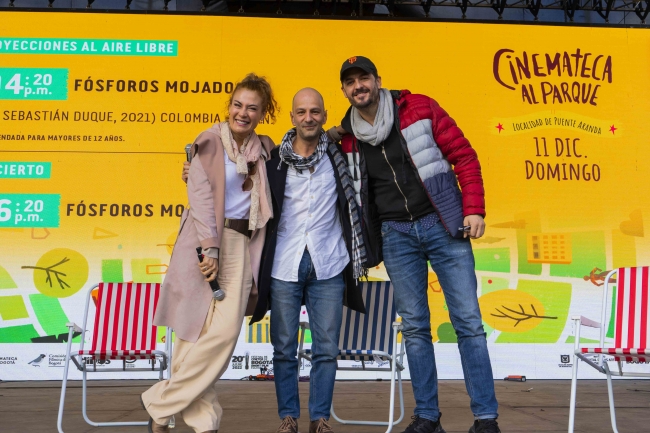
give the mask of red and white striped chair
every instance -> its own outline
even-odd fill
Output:
[[[575,328],[574,358],[570,404],[569,433],[574,431],[578,363],[579,359],[607,376],[611,422],[613,431],[617,432],[612,383],[612,376],[650,377],[650,373],[634,372],[623,372],[623,362],[650,362],[650,310],[649,267],[637,267],[635,268],[619,268],[608,273],[605,280],[601,319],[601,324],[578,315],[573,317]],[[580,347],[580,332],[581,326],[600,328],[600,347]],[[612,347],[606,347],[606,335],[608,327],[606,320],[608,310],[614,313],[614,338],[609,340],[607,345]],[[611,372],[607,361],[617,361],[618,371]],[[610,285],[616,285],[615,300],[608,296]]]
[[[87,372],[126,372],[159,371],[159,379],[163,380],[164,371],[171,372],[171,329],[167,329],[165,351],[156,350],[157,327],[152,323],[160,292],[160,285],[148,283],[101,283],[90,288],[87,295],[82,328],[72,322],[67,324],[69,331],[57,424],[59,433],[63,433],[62,422],[70,359],[82,373],[82,408],[83,416],[87,423],[95,427],[114,426],[146,426],[148,422],[92,422],[87,415]],[[98,289],[93,331],[90,349],[85,349],[84,335],[88,331],[87,324],[93,289]],[[128,360],[149,360],[150,366],[145,368],[125,368]],[[97,364],[108,361],[123,361],[120,368],[97,368]],[[78,351],[72,351],[73,333],[81,333],[81,343]]]

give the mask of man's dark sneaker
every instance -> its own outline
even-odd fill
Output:
[[[440,419],[436,422],[423,418],[418,415],[411,416],[412,421],[411,422],[403,433],[446,433],[442,427],[440,421]]]
[[[469,433],[501,433],[497,421],[494,419],[483,419],[479,420],[475,420],[473,426],[469,429]]]

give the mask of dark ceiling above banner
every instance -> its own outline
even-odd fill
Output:
[[[650,0],[439,0],[407,1],[393,0],[237,0],[232,1],[216,0],[0,0],[0,10],[45,10],[77,10],[84,9],[94,12],[103,11],[133,13],[141,12],[215,14],[222,15],[267,16],[334,18],[371,19],[387,20],[396,19],[437,20],[452,21],[459,20],[489,22],[525,22],[574,25],[647,26],[650,12]]]

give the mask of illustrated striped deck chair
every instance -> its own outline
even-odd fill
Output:
[[[57,424],[59,433],[63,433],[62,422],[69,367],[71,360],[82,373],[82,413],[86,422],[94,427],[117,426],[146,426],[148,422],[95,422],[90,420],[87,414],[87,373],[98,372],[126,372],[159,371],[159,377],[161,381],[166,370],[169,378],[172,347],[171,340],[171,328],[166,329],[165,351],[156,350],[157,327],[152,323],[160,292],[160,285],[148,283],[101,283],[90,288],[87,295],[82,328],[72,322],[67,324],[69,330]],[[96,307],[90,349],[85,348],[84,336],[88,329],[87,324],[93,292],[96,288]],[[150,367],[126,368],[127,361],[149,360]],[[72,341],[74,332],[81,333],[81,342],[79,350],[72,352]],[[121,368],[97,368],[97,365],[109,361],[122,361]]]
[[[623,372],[623,362],[650,362],[650,312],[649,267],[636,267],[634,268],[619,268],[608,273],[605,279],[601,318],[600,323],[578,316],[574,316],[575,330],[574,356],[570,404],[569,433],[573,433],[575,419],[578,359],[606,375],[607,381],[612,430],[617,433],[616,419],[612,383],[612,376],[650,377],[650,372]],[[581,326],[600,328],[600,347],[580,347],[580,332]],[[610,371],[608,361],[615,361],[618,366],[617,371]],[[607,337],[608,330],[613,324],[613,340]],[[615,285],[612,296],[608,295],[609,287]],[[606,321],[608,311],[611,311],[609,325]]]
[[[342,324],[339,342],[339,354],[338,359],[361,361],[361,371],[382,371],[391,373],[389,417],[388,421],[374,421],[348,420],[342,419],[336,415],[333,403],[331,409],[331,416],[342,424],[361,425],[387,426],[386,433],[390,433],[393,427],[401,422],[404,416],[404,405],[401,373],[403,369],[404,345],[403,338],[398,350],[397,334],[401,332],[402,326],[401,322],[396,321],[396,311],[393,298],[393,289],[390,282],[373,282],[361,282],[362,293],[367,313],[362,314],[343,306]],[[309,323],[301,322],[301,336],[298,357],[311,361],[311,350],[303,348],[304,340],[304,330],[309,328]],[[396,380],[398,386],[400,410],[400,416],[398,420],[394,420],[395,392]],[[387,367],[367,365],[368,361],[387,362]],[[359,371],[359,368],[347,367],[339,365],[338,370]]]

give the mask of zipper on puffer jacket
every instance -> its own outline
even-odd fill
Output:
[[[408,207],[408,202],[407,198],[401,189],[398,182],[395,170],[394,169],[390,163],[387,157],[385,150],[384,144],[381,144],[382,153],[393,174],[395,184],[403,197],[405,202],[405,208],[410,217],[410,220],[413,221],[413,217]]]
[[[371,221],[369,201],[369,192],[365,183],[364,185],[364,172],[367,177],[367,166],[365,172],[362,168],[362,161],[363,157],[361,148],[356,137],[353,137],[353,144],[352,151],[358,154],[358,160],[359,180],[360,184],[359,189],[359,203],[361,215],[361,222],[362,230],[369,230],[366,224],[371,224],[373,228],[372,235],[374,236],[374,240],[368,239],[367,250],[367,257],[371,256],[377,263],[378,266],[383,260],[378,260],[382,255],[382,246],[381,230],[376,227]],[[374,250],[369,245],[377,243],[378,248]],[[365,205],[364,205],[364,199],[365,197]]]

